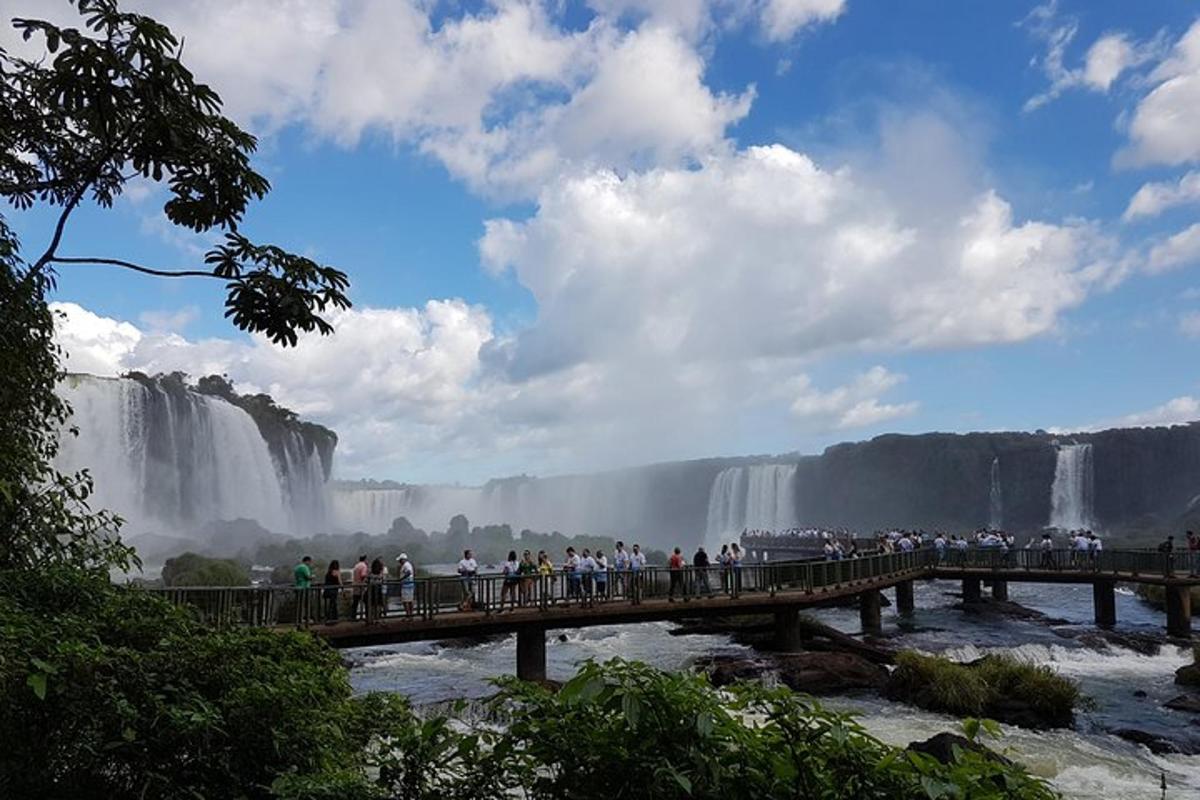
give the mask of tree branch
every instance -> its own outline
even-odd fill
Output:
[[[83,257],[59,257],[55,256],[50,258],[48,262],[67,264],[89,264],[117,266],[129,269],[145,274],[161,277],[195,277],[222,278],[213,272],[198,270],[161,270],[118,259]]]

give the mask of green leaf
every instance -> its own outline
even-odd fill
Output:
[[[39,700],[44,700],[47,692],[47,675],[43,673],[31,673],[27,679],[27,684],[33,691]]]

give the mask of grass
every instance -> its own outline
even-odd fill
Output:
[[[1075,708],[1084,702],[1077,685],[1046,666],[1027,663],[1005,656],[988,656],[971,665],[960,664],[941,657],[905,651],[896,656],[897,667],[889,680],[888,695],[925,709],[966,717],[984,716],[1033,727],[1069,725]]]

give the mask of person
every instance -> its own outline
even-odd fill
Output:
[[[462,588],[463,598],[459,606],[460,610],[469,610],[473,608],[475,600],[475,579],[478,572],[478,564],[473,555],[473,551],[465,548],[463,558],[459,561],[457,570],[459,575]]]
[[[368,579],[368,622],[372,622],[385,615],[386,610],[384,598],[384,586],[387,576],[383,559],[377,556],[370,564]]]
[[[341,584],[341,573],[339,560],[334,559],[329,564],[323,582],[324,587],[322,592],[325,608],[325,625],[334,625],[338,618],[338,603]]]
[[[572,545],[566,549],[566,556],[563,566],[563,571],[566,577],[566,598],[569,604],[571,599],[578,599],[581,605],[583,603],[580,568],[581,560]]]
[[[707,597],[712,597],[712,591],[709,582],[709,577],[708,572],[710,565],[709,558],[704,547],[700,545],[693,557],[693,564],[696,574],[695,578],[696,586],[695,590],[698,595],[703,595]]]
[[[1158,546],[1158,553],[1171,554],[1174,550],[1174,539],[1173,535],[1168,535],[1167,539]]]
[[[677,592],[682,596],[684,592],[683,579],[683,571],[685,563],[680,547],[674,547],[668,563],[669,571],[669,589],[668,598],[669,602],[675,602],[675,596]]]
[[[603,601],[608,599],[608,560],[605,556],[604,551],[597,550],[593,559],[594,567],[592,575],[596,583],[596,597]]]
[[[505,598],[509,598],[510,610],[515,610],[517,599],[517,592],[520,583],[519,566],[515,550],[510,550],[501,570],[503,577],[499,606],[499,612],[503,613]]]
[[[1040,546],[1041,553],[1040,560],[1040,568],[1045,569],[1052,569],[1055,567],[1053,554],[1054,550],[1054,542],[1051,534],[1047,532],[1042,534]]]
[[[730,548],[730,558],[734,591],[740,593],[742,589],[742,565],[744,554],[738,543],[734,542]]]
[[[594,574],[596,566],[595,560],[591,554],[590,549],[584,547],[579,562],[579,571],[581,576],[582,586],[582,595],[585,605],[590,607],[593,603],[594,595]]]
[[[823,553],[823,557],[825,561],[830,561],[834,560],[835,550],[832,543],[829,539],[826,539],[822,547]]]
[[[351,604],[351,619],[358,619],[359,608],[364,604],[364,592],[369,572],[368,557],[363,553],[359,558],[352,571],[352,581],[354,586]],[[365,616],[365,605],[362,610]]]
[[[406,616],[411,617],[413,613],[415,589],[415,568],[405,552],[397,555],[397,568],[401,600]]]
[[[539,592],[548,592],[546,600],[552,604],[554,601],[556,578],[554,572],[554,567],[547,553],[543,550],[539,550],[537,558],[537,573],[539,577]]]
[[[311,620],[311,602],[310,589],[312,582],[311,556],[305,555],[293,570],[297,612],[297,627]]]
[[[629,578],[630,584],[626,590],[632,600],[636,603],[640,601],[641,585],[641,580],[640,576],[641,572],[646,566],[646,559],[644,553],[641,552],[639,544],[635,543],[632,547],[629,559],[629,567],[630,573]]]
[[[1186,531],[1188,554],[1190,562],[1189,576],[1196,576],[1200,571],[1200,538],[1192,530]]]
[[[626,592],[626,573],[629,568],[629,555],[625,549],[623,541],[617,541],[615,551],[613,557],[613,568],[615,573],[614,580],[615,584],[613,588],[614,595],[618,596]]]
[[[1088,538],[1082,530],[1075,532],[1074,544],[1075,560],[1076,565],[1082,567],[1087,565],[1088,561],[1090,547]]]
[[[530,550],[524,550],[518,566],[518,573],[520,577],[520,606],[526,606],[532,603],[533,595],[533,587],[538,570],[537,564],[535,564]]]
[[[718,559],[722,590],[723,594],[730,592],[730,576],[729,571],[731,562],[728,544],[722,544]]]

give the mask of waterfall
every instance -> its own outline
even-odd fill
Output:
[[[1003,507],[1000,477],[1000,465],[998,457],[994,457],[991,465],[989,501],[989,527],[994,530],[1001,530],[1003,526]]]
[[[1065,530],[1090,529],[1097,527],[1093,516],[1094,482],[1091,444],[1065,444],[1058,446],[1055,474],[1051,489],[1051,508],[1049,527]]]
[[[760,464],[723,469],[714,479],[709,496],[707,523],[707,541],[712,544],[739,534],[745,529],[781,530],[798,525],[795,479],[797,468],[796,464]]]
[[[74,409],[70,424],[79,429],[79,436],[64,435],[56,465],[63,472],[88,468],[96,484],[92,507],[111,509],[126,520],[126,534],[186,535],[208,522],[251,518],[270,531],[299,534],[320,531],[327,521],[325,475],[318,449],[293,430],[285,431],[280,457],[274,456],[254,419],[246,411],[221,398],[178,387],[166,388],[157,382],[72,375],[58,389]]]

